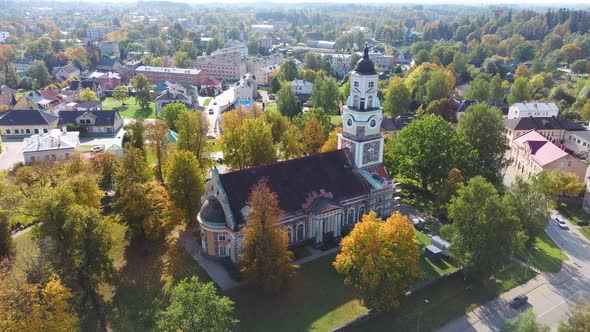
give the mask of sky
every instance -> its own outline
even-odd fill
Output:
[[[223,3],[242,3],[265,2],[278,2],[283,4],[288,3],[348,3],[377,4],[397,3],[404,4],[439,4],[443,3],[454,4],[460,4],[483,5],[485,6],[494,5],[498,6],[504,4],[527,5],[548,6],[555,7],[571,5],[587,5],[590,9],[590,0],[565,0],[561,1],[551,0],[478,0],[422,0],[418,1],[398,0],[372,0],[368,1],[360,0],[355,1],[353,0],[266,0],[262,1],[258,0],[223,0]],[[196,4],[212,4],[211,0],[168,0],[166,1],[191,3]],[[93,2],[115,2],[110,0],[82,0]],[[139,2],[137,0],[117,0],[116,2]],[[80,0],[57,0],[68,2],[77,2]]]

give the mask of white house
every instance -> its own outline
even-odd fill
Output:
[[[235,100],[255,100],[258,94],[257,89],[258,91],[258,84],[254,76],[250,72],[241,78],[239,82],[237,82],[233,88],[235,97]]]
[[[23,153],[25,164],[29,164],[35,162],[50,161],[61,161],[68,160],[75,152],[80,147],[79,132],[68,132],[64,127],[63,131],[59,129],[53,129],[48,133],[36,134],[24,139],[23,144]]]
[[[533,117],[557,117],[559,112],[558,106],[554,103],[534,102],[516,103],[510,106],[508,113],[508,119],[518,118]]]
[[[313,85],[312,83],[304,80],[298,79],[296,79],[290,82],[290,83],[296,95],[309,95],[312,93],[312,89]]]
[[[9,32],[5,31],[0,31],[0,43],[5,43],[6,41],[9,37]]]

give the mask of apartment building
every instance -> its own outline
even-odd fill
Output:
[[[136,69],[136,74],[141,74],[147,77],[148,81],[153,84],[168,82],[185,84],[199,86],[207,79],[207,72],[202,70],[194,69],[169,67],[161,67],[141,66]]]
[[[103,27],[98,27],[88,28],[87,31],[87,37],[91,42],[99,40],[106,35],[115,31],[119,29],[118,27],[114,26],[101,26]]]
[[[258,58],[251,58],[246,62],[246,66],[247,72],[254,73],[261,69],[265,67],[276,65],[280,66],[285,60],[283,53],[275,53],[270,55]]]
[[[559,117],[526,117],[522,118],[504,119],[505,134],[510,141],[532,130],[534,130],[552,142],[558,144],[564,143],[566,133],[582,131],[586,130],[586,128],[565,118]]]
[[[559,112],[558,106],[554,103],[536,102],[532,102],[528,103],[527,102],[523,103],[516,103],[510,106],[508,114],[509,119],[517,118],[534,117],[557,117]]]

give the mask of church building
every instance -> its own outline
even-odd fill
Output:
[[[241,247],[248,208],[246,204],[252,187],[261,179],[265,178],[271,190],[277,194],[282,213],[279,225],[287,231],[290,248],[305,244],[320,245],[325,242],[336,240],[346,234],[367,211],[375,211],[378,216],[387,217],[394,211],[394,183],[382,165],[384,140],[380,133],[380,129],[383,113],[377,94],[378,75],[365,47],[363,58],[359,60],[350,76],[351,86],[350,95],[342,109],[343,130],[338,139],[338,150],[332,151],[221,174],[213,167],[211,180],[206,184],[202,208],[198,215],[203,253],[212,258],[229,257],[235,264],[240,261]]]

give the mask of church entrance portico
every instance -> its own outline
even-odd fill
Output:
[[[335,238],[340,238],[342,230],[343,215],[342,210],[338,209],[331,211],[313,216],[313,223],[315,231],[315,243],[317,244],[325,242]]]

